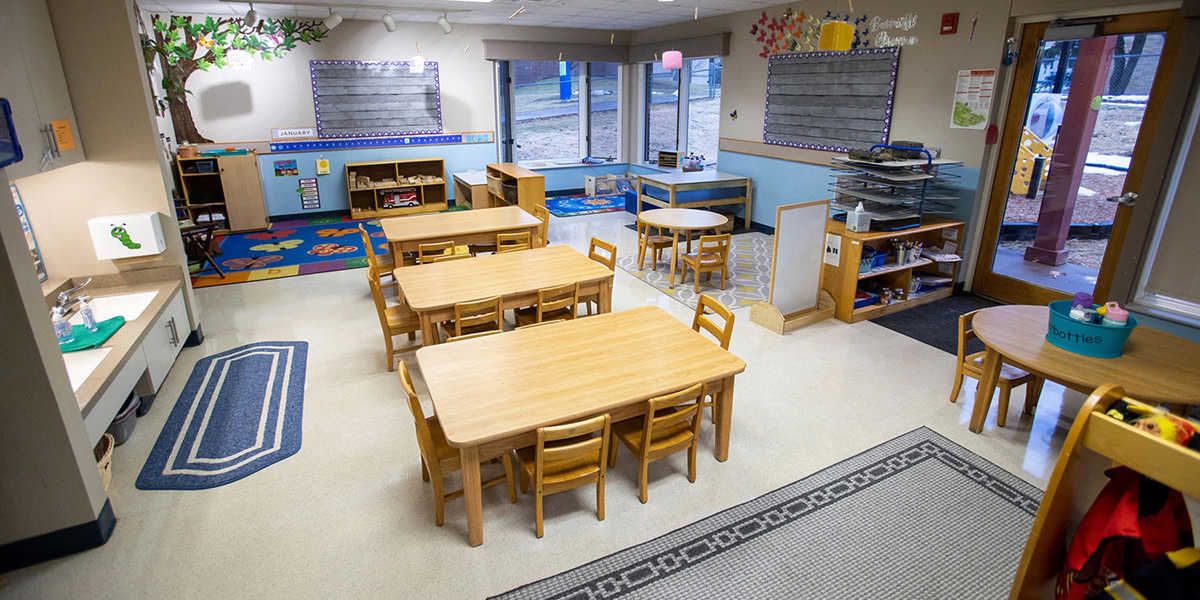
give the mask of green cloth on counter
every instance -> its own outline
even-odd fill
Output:
[[[106,320],[97,322],[97,331],[88,331],[84,325],[72,325],[72,332],[74,339],[67,343],[60,343],[60,350],[65,353],[92,349],[100,347],[104,343],[124,325],[126,319],[120,315]]]

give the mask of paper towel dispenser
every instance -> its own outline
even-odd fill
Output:
[[[165,251],[166,244],[158,211],[132,214],[99,217],[89,220],[88,224],[97,258],[103,260],[119,259],[160,254]]]

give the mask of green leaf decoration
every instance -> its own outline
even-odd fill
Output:
[[[206,59],[202,59],[197,62],[197,67],[199,70],[206,71],[211,67],[213,63],[212,63]]]

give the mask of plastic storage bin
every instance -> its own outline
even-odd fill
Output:
[[[1055,346],[1074,353],[1097,358],[1115,358],[1122,355],[1123,347],[1132,331],[1137,325],[1136,319],[1130,314],[1127,325],[1120,327],[1100,325],[1074,320],[1069,317],[1072,300],[1062,300],[1049,303],[1049,324],[1046,339]]]
[[[135,427],[137,419],[136,412],[140,405],[140,401],[135,392],[129,398],[118,413],[107,430],[108,434],[112,435],[115,444],[118,446],[126,442],[131,435]]]
[[[854,302],[854,309],[857,309],[876,304],[879,300],[879,295],[874,293],[861,290],[858,290],[859,293],[867,294],[869,296],[865,298],[856,298]]]
[[[876,257],[880,255],[875,250],[875,249],[869,246],[863,246],[859,268],[859,273],[866,273],[876,266]],[[886,258],[886,254],[882,256]]]

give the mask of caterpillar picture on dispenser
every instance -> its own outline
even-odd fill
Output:
[[[126,248],[135,250],[141,248],[141,244],[133,241],[124,227],[120,226],[114,226],[111,230],[111,235],[123,244]]]

